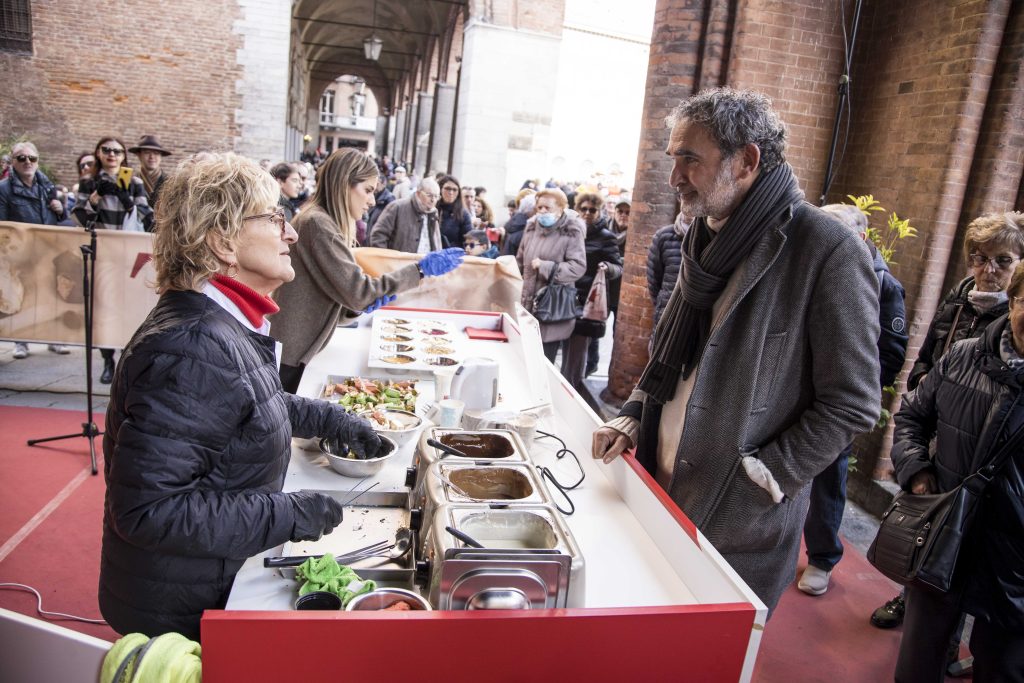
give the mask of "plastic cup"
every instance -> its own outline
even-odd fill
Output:
[[[458,367],[446,367],[434,371],[435,387],[435,400],[439,401],[450,398],[452,382]]]
[[[441,428],[454,429],[461,428],[461,426],[465,405],[464,401],[453,399],[444,399],[439,402],[440,410],[439,423]]]
[[[536,437],[538,422],[538,418],[534,415],[530,413],[520,413],[510,421],[510,425],[515,432],[519,435],[527,449],[531,448]]]

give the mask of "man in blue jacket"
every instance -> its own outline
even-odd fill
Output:
[[[38,168],[39,152],[33,143],[26,141],[17,143],[12,148],[12,171],[7,178],[0,181],[0,221],[9,221],[34,224],[55,225],[65,214],[65,209],[53,184]],[[16,342],[13,356],[16,360],[27,357],[29,353],[27,343]],[[53,353],[68,354],[70,349],[63,345],[52,344],[48,347]]]
[[[853,447],[851,443],[842,450],[836,460],[814,478],[811,490],[810,504],[804,526],[804,536],[809,564],[800,577],[798,588],[804,593],[815,596],[825,593],[829,586],[831,571],[843,556],[843,547],[838,534],[845,506],[848,463]],[[905,316],[904,289],[897,279],[891,274],[885,261],[874,245],[868,242],[873,258],[874,271],[878,280],[880,334],[878,340],[878,351],[880,367],[880,385],[884,388],[894,383],[904,361],[908,339]],[[832,204],[821,208],[864,237],[868,225],[866,216],[854,205]]]

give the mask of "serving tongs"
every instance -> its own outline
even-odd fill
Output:
[[[393,545],[392,541],[385,540],[344,554],[335,556],[335,560],[340,564],[347,564],[376,555]],[[321,559],[323,555],[282,556],[274,557],[266,557],[263,562],[265,568],[272,568],[295,567],[302,565],[307,559]]]

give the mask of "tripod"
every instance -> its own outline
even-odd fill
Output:
[[[81,437],[87,438],[89,443],[92,475],[96,475],[98,471],[94,439],[102,434],[93,420],[93,390],[92,367],[94,299],[92,288],[95,278],[95,266],[97,246],[97,237],[95,228],[90,226],[86,229],[90,234],[90,244],[79,246],[83,256],[83,288],[85,323],[85,350],[87,401],[87,422],[82,423],[82,430],[78,433],[28,440],[26,445],[31,446],[42,443]]]

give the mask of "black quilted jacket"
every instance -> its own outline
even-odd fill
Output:
[[[974,278],[969,276],[963,280],[949,292],[939,307],[931,323],[920,348],[917,360],[913,366],[907,380],[908,389],[914,389],[925,375],[938,361],[941,357],[946,346],[946,341],[955,322],[955,328],[952,332],[952,344],[963,339],[978,337],[982,334],[989,323],[1007,313],[1008,305],[1004,303],[995,306],[987,312],[980,313],[969,303],[968,294],[974,287]]]
[[[197,640],[202,610],[223,607],[236,573],[246,558],[291,539],[296,516],[290,495],[281,492],[289,457],[291,435],[309,437],[322,433],[335,416],[335,406],[283,393],[278,376],[273,340],[245,328],[209,297],[197,292],[167,292],[130,340],[118,365],[107,412],[104,442],[106,493],[98,602],[105,620],[119,633],[141,632],[152,637],[172,630]]]
[[[659,229],[655,234],[648,252],[646,272],[649,293],[654,307],[652,329],[656,327],[665,308],[677,280],[681,264],[681,246],[682,238],[673,223]]]
[[[975,470],[1016,430],[1024,427],[1024,370],[1011,370],[999,356],[1000,337],[1008,323],[1005,316],[989,324],[981,337],[956,343],[912,393],[907,394],[895,419],[894,445],[891,456],[899,484],[908,490],[912,476],[929,467],[935,474],[940,492],[950,491]],[[1019,631],[1024,628],[1024,452],[1018,450],[1001,468],[986,489],[976,521],[965,540],[966,551],[958,569],[964,579],[966,592],[963,610],[998,627]],[[929,441],[937,436],[934,456],[929,451]]]

